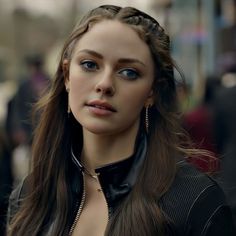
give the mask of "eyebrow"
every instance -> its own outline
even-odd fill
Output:
[[[83,50],[78,51],[78,53],[87,53],[92,55],[98,58],[103,59],[103,56],[95,51],[87,49],[83,49]]]
[[[117,61],[120,63],[138,63],[145,67],[146,67],[146,64],[145,64],[141,61],[137,59],[133,58],[121,58]],[[81,50],[77,53],[87,53],[92,55],[100,59],[103,59],[103,56],[97,52],[89,49],[85,49]]]
[[[138,63],[145,67],[147,66],[141,61],[137,59],[131,58],[122,58],[117,61],[120,63]]]

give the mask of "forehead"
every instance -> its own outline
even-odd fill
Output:
[[[75,53],[81,50],[85,49],[89,49],[97,51],[101,53],[108,51],[119,57],[122,57],[128,55],[134,57],[140,58],[140,57],[144,60],[151,60],[151,54],[148,46],[133,28],[127,24],[120,22],[116,20],[104,20],[94,24],[78,41],[75,47]]]

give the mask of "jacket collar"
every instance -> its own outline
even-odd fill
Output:
[[[105,196],[107,201],[108,205],[113,207],[129,193],[134,185],[136,181],[143,164],[143,162],[146,156],[147,148],[147,138],[145,132],[140,131],[136,140],[135,146],[135,150],[133,155],[123,160],[110,164],[95,169],[95,173],[99,173],[99,180]],[[71,158],[77,169],[79,169],[80,173],[83,171],[83,167],[80,162],[71,149]],[[76,182],[77,187],[74,189],[77,193],[81,188],[77,185],[82,182],[77,180]]]

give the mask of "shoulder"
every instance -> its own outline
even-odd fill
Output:
[[[175,227],[177,232],[181,235],[201,236],[222,235],[217,233],[219,232],[226,229],[226,223],[228,228],[231,228],[232,234],[226,234],[230,236],[234,235],[233,230],[232,216],[230,210],[225,201],[225,197],[223,192],[216,182],[211,178],[195,169],[196,168],[184,161],[178,162],[178,168],[174,182],[167,193],[163,197],[161,204],[164,211],[172,223]],[[221,222],[215,223],[221,218],[222,218]]]

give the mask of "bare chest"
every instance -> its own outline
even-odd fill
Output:
[[[107,225],[108,219],[108,209],[106,201],[103,192],[98,191],[97,189],[101,187],[98,181],[95,181],[86,177],[85,180],[85,189],[84,202],[81,203],[83,204],[81,207],[77,222],[76,221],[75,227],[73,231],[72,236],[103,236]]]

